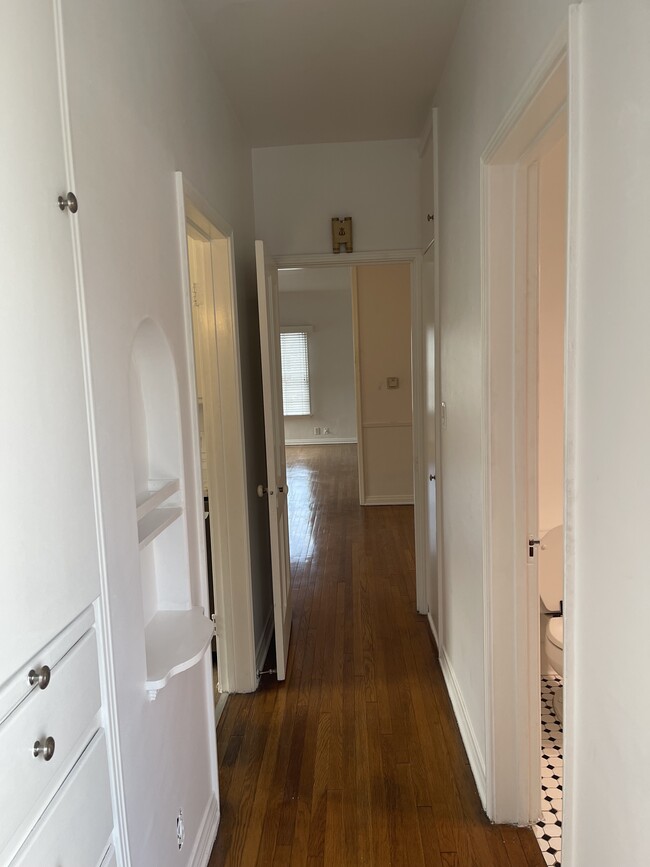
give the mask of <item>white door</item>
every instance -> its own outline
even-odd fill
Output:
[[[78,216],[58,207],[58,196],[67,196],[70,182],[65,159],[59,87],[54,3],[37,0],[23,0],[0,5],[0,32],[10,35],[0,54],[0,154],[0,185],[8,205],[0,210],[0,377],[2,445],[0,449],[0,475],[3,489],[0,546],[0,685],[99,595],[97,540],[90,457],[88,420],[81,346],[80,321],[71,233]]]
[[[277,676],[279,680],[285,679],[291,626],[292,609],[288,522],[286,464],[281,369],[278,287],[278,267],[270,260],[265,257],[263,241],[256,241],[256,257],[258,281],[258,297],[260,324],[260,335],[266,442],[267,474],[267,488],[270,528],[276,652],[277,656]]]
[[[437,405],[438,401],[437,378],[437,350],[436,339],[437,335],[433,264],[423,263],[423,297],[422,302],[423,324],[424,386],[425,461],[426,487],[426,583],[427,603],[438,641],[440,641],[439,592],[438,567],[438,549],[437,458]]]

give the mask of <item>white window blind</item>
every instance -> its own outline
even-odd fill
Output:
[[[308,346],[308,335],[306,331],[297,330],[281,333],[281,351],[282,385],[284,416],[311,415]]]

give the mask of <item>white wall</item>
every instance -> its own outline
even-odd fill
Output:
[[[572,651],[568,660],[566,718],[571,735],[566,783],[575,804],[567,830],[567,867],[646,866],[650,845],[648,769],[650,765],[650,691],[648,687],[650,587],[647,547],[650,479],[648,435],[650,428],[650,343],[648,339],[650,252],[647,235],[650,224],[650,7],[645,0],[585,0],[580,9],[581,28],[579,72],[581,97],[577,180],[575,317],[576,459],[575,502],[569,505],[568,526],[575,534],[575,597],[569,598]]]
[[[539,161],[539,322],[538,345],[538,529],[542,534],[564,522],[564,356],[566,273],[567,141],[564,135]]]
[[[447,403],[447,424],[441,435],[444,496],[444,590],[441,615],[444,651],[457,682],[479,753],[485,757],[484,626],[483,593],[481,430],[481,343],[480,156],[542,53],[567,17],[567,0],[468,0],[436,95],[439,129],[439,238],[441,314],[441,399]]]
[[[182,421],[183,457],[187,472],[194,456],[188,419],[194,410],[185,349],[174,172],[179,169],[234,228],[242,351],[249,489],[264,479],[264,468],[253,246],[252,172],[249,145],[225,99],[180,3],[175,0],[115,0],[111,3],[89,4],[80,0],[64,0],[63,11],[76,180],[94,388],[117,688],[117,697],[133,865],[187,865],[212,785],[207,748],[215,733],[207,729],[206,692],[201,665],[173,679],[152,704],[146,699],[143,626],[130,447],[128,365],[133,337],[142,318],[152,316],[166,333],[178,372]],[[256,624],[260,634],[270,605],[266,505],[252,494],[250,518],[254,552]],[[187,835],[183,851],[176,850],[175,818],[183,807]],[[193,566],[193,599],[202,596]],[[189,473],[188,500],[196,496]]]
[[[312,416],[285,417],[285,436],[288,444],[313,440],[317,442],[334,441],[356,441],[356,419],[352,322],[351,284],[347,290],[328,290],[280,292],[280,326],[314,326],[309,335],[310,389]],[[329,428],[330,434],[314,435],[314,427]]]
[[[393,249],[414,249],[420,246],[419,216],[417,208],[419,197],[419,172],[418,141],[407,140],[307,145],[253,149],[256,233],[275,255],[331,252],[331,217],[353,217],[354,252]]]

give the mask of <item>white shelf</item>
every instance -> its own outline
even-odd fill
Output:
[[[137,519],[139,521],[156,508],[167,500],[180,489],[179,479],[162,479],[160,480],[150,480],[148,490],[142,492],[136,495]]]
[[[196,607],[189,610],[181,611],[162,610],[157,612],[145,629],[147,677],[145,686],[150,700],[155,700],[159,690],[163,688],[172,677],[190,668],[199,662],[210,645],[214,631],[213,623],[203,612],[201,608]]]
[[[138,521],[138,530],[139,548],[142,549],[149,544],[172,523],[182,515],[182,509],[179,507],[166,507],[162,508],[155,508],[144,517]]]

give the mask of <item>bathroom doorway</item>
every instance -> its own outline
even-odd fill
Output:
[[[487,752],[486,771],[487,811],[494,821],[536,825],[546,864],[561,864],[561,793],[564,787],[557,773],[565,758],[554,694],[564,692],[552,659],[562,668],[560,648],[550,643],[546,629],[551,621],[557,636],[564,600],[565,558],[573,543],[565,519],[573,456],[564,452],[571,431],[570,384],[566,379],[571,362],[570,321],[566,321],[567,292],[567,210],[571,210],[567,165],[572,115],[569,103],[566,36],[547,56],[509,113],[482,157],[483,192],[482,235],[483,246],[484,458],[484,551]],[[550,572],[556,583],[546,595],[548,605],[541,604],[540,592]],[[546,743],[546,789],[541,789],[542,734]]]
[[[540,751],[540,785],[541,815],[534,829],[546,863],[552,867],[560,867],[562,855],[563,787],[563,682],[564,526],[565,472],[564,451],[565,429],[565,343],[567,200],[567,153],[566,112],[562,112],[522,162],[521,181],[526,185],[527,217],[526,261],[527,315],[526,404],[527,408],[528,476],[527,508],[528,528],[528,568],[532,585],[538,585],[539,621]]]

